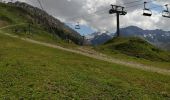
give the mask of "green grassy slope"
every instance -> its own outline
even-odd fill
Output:
[[[24,11],[24,10],[14,7],[12,7],[2,3],[0,3],[0,13],[1,11],[0,16],[0,20],[3,20],[9,23],[10,24],[24,23],[28,23],[29,22],[28,17],[29,19],[29,14]]]
[[[126,100],[137,99],[145,99],[143,100],[152,99],[154,100],[159,99],[166,99],[170,98],[170,77],[154,73],[147,72],[129,68],[124,66],[109,63],[93,59],[79,55],[50,48],[34,44],[29,43],[13,38],[0,34],[1,41],[0,42],[0,60],[0,99],[54,99],[58,98],[63,99],[73,99],[71,98],[80,99],[103,99],[122,99]]]
[[[71,47],[72,46],[76,46],[72,41],[61,39],[58,35],[50,33],[45,29],[45,26],[40,24],[36,23],[31,24],[30,33],[29,32],[29,23],[32,23],[32,20],[34,20],[29,13],[24,10],[20,8],[15,7],[0,3],[0,28],[6,26],[11,25],[15,25],[17,26],[6,27],[8,28],[1,29],[1,31],[10,33],[11,34],[19,35],[20,36],[29,38],[33,39],[50,43],[55,44],[57,44],[63,46],[67,46]],[[69,45],[68,42],[68,41],[69,41]]]
[[[156,66],[168,69],[170,69],[170,53],[167,52],[159,49],[145,41],[139,38],[125,38],[119,37],[121,38],[115,38],[109,41],[103,45],[95,48],[95,49],[108,55],[113,56],[119,59],[127,60],[135,62],[139,62],[144,64]]]
[[[46,31],[43,30],[40,26],[32,25],[31,28],[31,33],[28,32],[28,29],[26,33],[23,29],[27,29],[28,28],[28,24],[26,23],[27,24],[15,25],[17,26],[12,26],[2,29],[0,29],[0,32],[10,33],[11,34],[22,37],[28,38],[39,41],[45,42],[47,43],[59,45],[63,47],[77,47],[77,45],[72,42],[68,42],[67,40],[63,40],[59,37],[57,35],[51,34]],[[18,29],[18,32],[14,32],[15,29]]]
[[[109,41],[102,46],[102,48],[106,48],[107,50],[107,48],[113,51],[115,50],[127,55],[132,56],[139,58],[142,58],[154,61],[156,60],[157,61],[170,61],[170,54],[168,54],[168,53],[157,48],[145,41],[139,38],[115,38],[110,41]]]

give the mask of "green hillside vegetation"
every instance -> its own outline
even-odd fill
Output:
[[[2,29],[0,29],[0,32],[4,32],[8,33],[21,37],[29,38],[35,40],[44,42],[54,44],[59,45],[63,47],[68,47],[72,48],[73,47],[77,47],[77,45],[72,42],[68,40],[64,40],[62,39],[58,36],[54,34],[50,34],[49,32],[42,30],[41,26],[33,25],[31,25],[30,29],[30,33],[28,29],[29,25],[28,23],[24,24],[19,25],[21,24],[14,26],[10,26],[6,28]]]
[[[126,60],[143,63],[143,64],[152,65],[160,67],[160,66],[164,68],[170,69],[170,53],[159,49],[152,45],[146,41],[143,40],[139,38],[133,37],[129,38],[121,37],[119,38],[114,38],[111,40],[105,43],[105,44],[98,47],[95,47],[95,49],[108,55],[113,56],[119,59]]]
[[[120,52],[127,55],[132,56],[139,58],[142,58],[153,61],[168,61],[166,62],[170,61],[170,54],[168,54],[168,53],[164,51],[159,49],[152,45],[147,42],[146,41],[139,38],[123,38],[119,37],[121,38],[115,38],[109,41],[102,46],[100,47],[104,49],[106,49],[104,48],[109,49],[113,51],[116,50],[114,51]]]
[[[30,43],[25,42],[16,38],[11,38],[0,33],[0,45],[0,64],[0,99],[13,99],[11,100],[20,99],[55,99],[105,99],[109,100],[114,99],[122,99],[126,100],[137,99],[142,99],[146,100],[153,99],[153,100],[160,99],[166,99],[170,98],[170,76],[161,75],[156,73],[142,71],[124,66],[97,60],[76,54],[63,51]]]
[[[1,11],[0,15],[0,19],[9,23],[10,24],[23,23],[27,23],[29,21],[28,18],[29,17],[27,12],[26,12],[23,10],[16,7],[12,7],[6,4],[0,3],[0,13]]]
[[[10,33],[15,33],[15,35],[20,35],[29,37],[34,39],[35,37],[36,39],[38,38],[41,40],[53,40],[52,43],[65,43],[66,46],[68,43],[68,42],[72,44],[76,43],[76,44],[80,42],[81,43],[80,35],[76,34],[73,34],[74,32],[66,26],[65,27],[61,22],[58,22],[58,23],[63,25],[63,26],[60,30],[60,28],[53,28],[50,26],[47,25],[51,23],[46,23],[49,21],[41,18],[41,13],[44,13],[44,12],[37,8],[32,8],[38,11],[36,12],[40,15],[31,15],[35,13],[34,12],[30,12],[25,9],[23,9],[14,5],[12,5],[0,3],[0,22],[1,22],[0,26],[12,25],[16,25],[16,26],[4,28],[3,31]],[[44,16],[50,16],[50,18],[54,18],[47,14],[46,15],[44,14]],[[31,28],[30,31],[29,33],[29,24]],[[21,5],[25,5],[27,4],[22,4],[21,2]],[[31,7],[33,6],[27,5]],[[50,39],[47,38],[51,37],[50,38]],[[30,33],[32,34],[27,34]],[[45,22],[46,24],[44,24]],[[39,13],[38,12],[39,10]],[[22,25],[19,25],[20,24]]]

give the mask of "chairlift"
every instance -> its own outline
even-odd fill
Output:
[[[168,3],[166,6],[165,4],[166,10],[163,10],[162,15],[164,17],[170,18],[170,13],[168,7]]]
[[[170,18],[170,12],[166,10],[164,10],[162,14],[163,18],[164,17]]]
[[[146,6],[147,2],[144,2],[144,3],[143,16],[152,16],[152,11],[150,9],[146,8]]]
[[[121,11],[120,15],[126,15],[127,13],[124,9],[124,7],[122,7],[122,11]]]
[[[81,29],[79,24],[78,22],[75,26],[75,29]]]

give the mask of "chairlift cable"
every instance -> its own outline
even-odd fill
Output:
[[[42,4],[40,0],[37,0],[41,8],[41,10],[45,11],[44,6],[43,8]],[[48,24],[47,24],[54,34],[55,34],[55,32],[53,28]]]
[[[75,26],[75,29],[81,29],[80,22],[77,22]],[[85,21],[94,22],[96,20],[91,19],[87,19],[87,17],[83,18]],[[107,15],[103,17],[102,18],[102,19],[106,18],[113,17],[113,16],[108,15],[110,16]],[[101,12],[100,14],[102,14]],[[104,13],[105,13],[105,12],[104,11]]]
[[[141,0],[136,0],[137,1],[125,2],[125,3],[123,3],[122,5],[129,5],[129,4],[133,4],[133,3],[141,2]],[[121,4],[120,5],[121,5]]]
[[[143,2],[138,4],[140,4],[132,5],[132,6],[127,6],[125,7],[127,9],[127,8],[133,8],[133,7],[137,7],[137,6],[143,5]],[[147,3],[152,3],[153,1],[149,1]],[[155,1],[155,0],[154,0]]]
[[[88,14],[84,14],[79,16],[76,16],[71,18],[65,19],[68,20],[73,20],[79,18],[83,18],[83,16],[86,21],[85,17],[88,16],[92,16],[94,14],[106,13],[102,11],[104,11],[108,9],[109,8],[105,8],[101,10],[98,10],[94,12]],[[130,5],[131,4],[137,3],[142,1],[140,0],[134,0],[136,1],[126,2],[125,1],[124,5],[129,5],[129,6],[124,7],[127,9],[139,6],[143,5],[143,3],[138,4],[134,5]],[[41,0],[38,0],[38,1],[40,5],[41,9],[43,9],[43,7],[40,1]],[[149,1],[146,3],[150,3],[156,1],[158,0],[151,0],[153,1]],[[161,8],[159,7],[151,7],[153,8],[148,8],[150,9]]]
[[[92,13],[80,15],[81,16],[77,16],[70,18],[66,18],[66,20],[73,20],[79,18],[88,16],[92,16],[94,14],[101,13],[103,11],[107,10],[109,8],[104,8],[106,9],[99,10]],[[126,6],[126,10],[128,8],[138,7],[137,6],[143,5],[143,3],[139,3],[141,4],[138,4],[130,6]],[[125,4],[130,4],[135,3],[140,1],[142,0],[135,0],[137,1],[133,1],[124,3]],[[153,1],[148,1],[148,3],[150,3],[154,1],[158,1],[156,0],[151,0]]]
[[[92,16],[94,14],[101,13],[103,11],[107,10],[109,8],[104,8],[104,9],[96,11],[92,13],[80,15],[81,16],[77,16],[70,18],[65,19],[67,20],[73,20],[79,18],[88,16]],[[140,3],[140,4],[129,6],[125,7],[128,8],[130,8],[135,7],[141,5],[143,5],[143,3]],[[141,1],[142,0],[135,0],[137,1],[133,1],[124,3],[125,4],[130,4]],[[149,1],[148,3],[155,1],[157,0],[152,0],[154,1]]]
[[[39,4],[41,9],[44,10],[44,9],[40,0],[37,0]]]
[[[141,2],[141,0],[135,0],[137,1],[133,1],[124,3],[125,4],[130,4],[138,2]]]
[[[77,16],[70,18],[65,19],[67,20],[72,20],[83,17],[91,16],[95,14],[99,14],[102,13],[102,12],[107,10],[109,8],[104,8],[106,9],[99,10],[88,14],[84,14],[79,16]]]

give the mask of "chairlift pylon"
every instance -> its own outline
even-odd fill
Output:
[[[167,10],[163,10],[162,15],[163,17],[170,18],[170,13],[168,8],[168,4],[165,5],[166,9]]]
[[[147,2],[144,2],[144,3],[143,16],[152,16],[152,11],[150,9],[146,8],[146,6]]]
[[[75,29],[81,29],[80,26],[79,22],[75,25]]]

